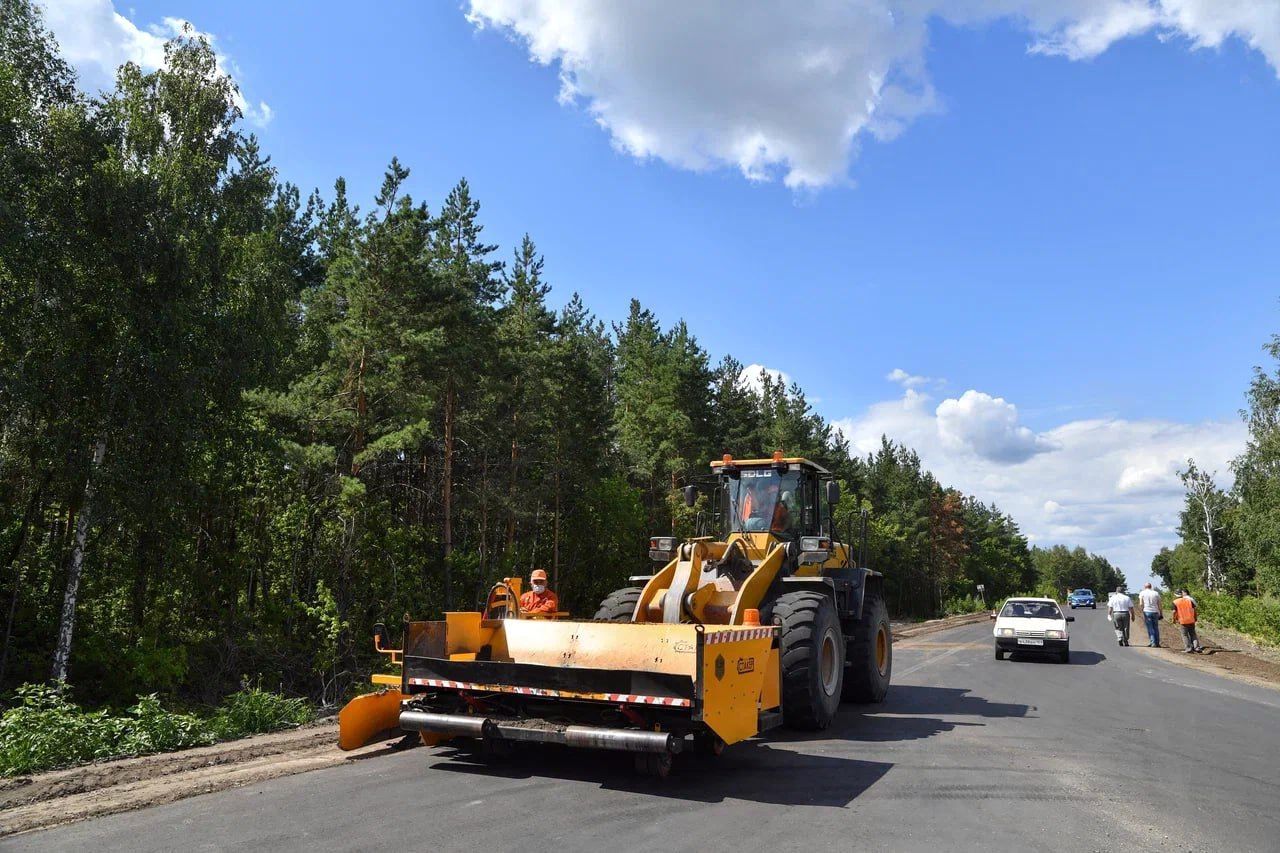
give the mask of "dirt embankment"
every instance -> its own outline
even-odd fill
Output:
[[[1145,651],[1189,666],[1250,683],[1280,688],[1280,651],[1264,647],[1236,632],[1198,624],[1197,633],[1204,650],[1201,654],[1188,654],[1183,651],[1183,641],[1179,627],[1166,616],[1159,628],[1161,644],[1160,648],[1146,648]],[[1148,639],[1144,620],[1138,619],[1133,634],[1134,647],[1144,647]]]
[[[387,749],[386,743],[347,753],[337,750],[337,722],[331,719],[292,730],[257,736],[202,748],[91,764],[24,777],[0,780],[0,836],[178,800],[200,794],[341,764]]]
[[[892,623],[894,639],[909,639],[964,625],[990,621],[989,611],[982,612],[913,623]]]

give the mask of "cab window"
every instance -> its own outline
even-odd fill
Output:
[[[792,540],[802,535],[811,535],[818,532],[818,505],[815,479],[804,475],[802,471],[781,471],[770,469],[744,469],[738,476],[725,479],[723,509],[727,532],[771,532],[785,540]]]

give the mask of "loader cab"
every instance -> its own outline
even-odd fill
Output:
[[[711,464],[717,475],[717,518],[721,533],[726,537],[734,533],[767,533],[785,542],[797,541],[804,536],[833,536],[832,506],[824,483],[832,480],[831,473],[806,459],[782,457],[780,453],[772,459],[736,461],[730,456]]]

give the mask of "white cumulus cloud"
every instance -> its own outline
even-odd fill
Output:
[[[167,40],[182,33],[189,25],[194,34],[202,35],[216,47],[216,37],[209,33],[200,31],[187,21],[174,17],[164,17],[161,21],[142,28],[116,10],[112,0],[45,0],[45,21],[58,43],[65,59],[77,70],[82,88],[92,91],[109,87],[115,78],[116,69],[126,62],[134,62],[145,70],[155,70],[164,64],[164,45]],[[258,126],[265,126],[273,116],[273,110],[264,102],[250,103],[237,91],[236,104],[249,121]],[[224,73],[235,66],[227,56],[217,53],[219,70]]]
[[[1280,72],[1280,4],[1272,0],[818,0],[814,2],[703,0],[669,4],[607,0],[470,0],[468,18],[476,27],[500,29],[522,44],[534,62],[559,69],[561,102],[583,105],[622,152],[696,170],[732,165],[751,181],[781,177],[790,188],[818,187],[842,181],[861,138],[891,139],[917,116],[935,109],[938,102],[925,63],[929,21],[939,19],[969,27],[1008,19],[1028,32],[1028,51],[1078,60],[1097,56],[1119,40],[1150,33],[1197,48],[1213,48],[1234,37],[1260,52]]]
[[[974,390],[935,405],[926,393],[907,387],[899,398],[874,403],[859,415],[834,422],[858,453],[867,454],[879,448],[882,435],[916,449],[925,465],[944,482],[996,505],[1013,516],[1036,544],[1079,544],[1108,557],[1126,572],[1131,582],[1146,580],[1151,558],[1161,546],[1175,544],[1183,491],[1176,472],[1192,457],[1208,471],[1228,472],[1228,461],[1243,449],[1247,434],[1240,421],[1183,423],[1158,419],[1131,420],[1100,418],[1069,421],[1037,434],[1018,423],[1016,407],[1002,398]],[[1228,477],[1219,476],[1219,486],[1230,487]]]
[[[767,367],[763,364],[752,364],[744,367],[739,373],[739,381],[757,395],[761,393],[763,389],[764,375],[768,376],[776,383],[780,383],[785,387],[790,387],[793,381],[790,375],[781,370]]]
[[[968,390],[958,399],[946,399],[938,406],[935,413],[938,432],[943,444],[954,451],[969,452],[994,462],[1017,463],[1052,448],[1051,442],[1018,423],[1017,407],[998,397],[974,390]]]
[[[916,388],[934,383],[937,381],[930,377],[911,374],[900,368],[896,368],[886,374],[885,379],[889,381],[900,385],[904,388]]]

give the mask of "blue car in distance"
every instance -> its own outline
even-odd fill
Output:
[[[1075,589],[1068,595],[1068,603],[1073,610],[1079,607],[1088,607],[1096,610],[1096,600],[1094,594],[1090,589]]]

